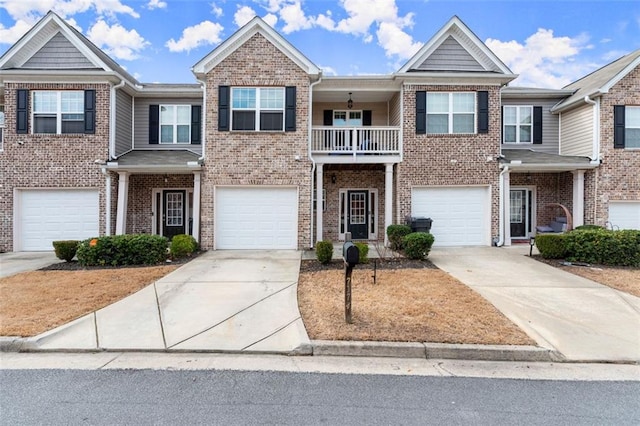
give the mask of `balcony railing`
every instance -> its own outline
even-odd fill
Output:
[[[351,155],[400,155],[400,131],[399,127],[328,127],[312,127],[312,142],[311,146],[312,154]]]

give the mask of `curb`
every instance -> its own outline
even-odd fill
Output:
[[[21,337],[6,336],[2,336],[0,339],[0,352],[20,352],[22,348],[23,344],[26,339]]]

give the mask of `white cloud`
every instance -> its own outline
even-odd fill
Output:
[[[312,20],[306,17],[298,0],[282,7],[279,12],[281,18],[285,24],[282,30],[285,34],[305,29],[310,29],[313,25]]]
[[[212,3],[210,4],[211,8],[211,13],[213,13],[216,17],[220,18],[223,14],[223,9],[215,4],[216,3]]]
[[[271,13],[269,13],[262,18],[266,23],[275,28],[276,25],[278,21],[278,17],[275,15]]]
[[[0,44],[13,44],[19,39],[32,27],[32,23],[27,22],[23,20],[18,20],[12,27],[6,28],[0,23]]]
[[[592,48],[588,43],[588,35],[582,34],[573,38],[565,36],[555,36],[552,30],[540,28],[536,33],[531,35],[523,43],[513,40],[504,42],[496,39],[487,39],[485,43],[496,55],[508,65],[513,72],[520,75],[518,79],[514,81],[514,85],[560,88],[568,84],[593,69],[597,65],[587,60],[579,60],[578,55],[581,51]]]
[[[324,76],[336,76],[338,75],[335,69],[331,67],[327,66],[319,66],[320,69],[321,67]]]
[[[394,55],[400,58],[407,59],[413,56],[422,46],[422,42],[414,42],[412,37],[403,31],[398,26],[388,22],[381,22],[377,34],[378,42],[385,50],[385,54],[389,57]]]
[[[234,15],[234,22],[238,27],[242,27],[244,25],[256,16],[256,12],[252,8],[248,6],[239,7]]]
[[[222,41],[220,35],[224,28],[224,27],[218,23],[214,23],[210,21],[204,21],[194,26],[188,27],[183,30],[182,37],[177,41],[171,39],[164,44],[172,52],[190,51],[201,46],[218,44]]]
[[[167,3],[165,1],[159,0],[149,0],[148,5],[147,3],[147,8],[151,10],[156,9],[164,9],[167,7]]]
[[[139,58],[139,52],[149,45],[150,45],[135,29],[127,30],[119,24],[110,25],[100,18],[87,32],[88,38],[95,44],[115,59],[132,60]]]

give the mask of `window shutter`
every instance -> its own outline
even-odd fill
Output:
[[[159,105],[149,105],[149,144],[159,144]]]
[[[614,105],[614,148],[625,148],[625,106],[621,105]]]
[[[323,125],[326,126],[332,126],[333,124],[333,110],[324,110],[323,113]]]
[[[28,99],[29,91],[26,89],[18,89],[17,92],[16,124],[16,134],[24,134],[28,133]]]
[[[489,129],[489,95],[488,91],[477,91],[477,106],[478,110],[477,125],[477,129],[478,133],[488,133]]]
[[[416,134],[426,134],[426,91],[416,91]]]
[[[201,144],[201,135],[202,131],[201,127],[202,117],[201,119],[202,111],[202,107],[199,105],[192,105],[191,110],[191,144]]]
[[[230,86],[219,86],[218,101],[218,131],[229,131],[230,127]]]
[[[95,90],[84,90],[84,134],[95,134],[96,109],[96,99]]]
[[[363,125],[366,126],[371,126],[372,124],[372,111],[370,110],[363,110]]]
[[[543,138],[543,134],[542,111],[542,106],[533,106],[533,135],[532,140],[533,144],[542,144]]]
[[[289,86],[285,88],[285,131],[287,132],[296,131],[296,86]]]

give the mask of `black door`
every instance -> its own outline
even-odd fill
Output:
[[[526,237],[527,208],[528,201],[527,198],[527,190],[510,190],[510,222],[511,238]]]
[[[347,214],[347,231],[351,233],[352,239],[368,239],[368,191],[348,191],[347,194],[348,201]]]
[[[170,239],[174,236],[180,234],[186,234],[186,191],[174,190],[165,190],[163,193],[164,208],[163,206],[163,216],[162,235]]]

